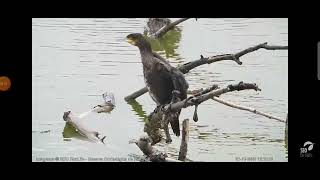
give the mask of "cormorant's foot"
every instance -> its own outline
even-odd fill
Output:
[[[163,106],[159,105],[154,109],[153,113],[155,113],[160,112],[158,111],[162,109],[162,107]]]
[[[168,104],[168,106],[163,106],[162,111],[166,113],[170,111],[171,109],[171,107],[172,103]]]
[[[167,106],[165,105],[161,105],[160,108],[161,111],[165,111],[165,108],[163,108]]]
[[[176,102],[180,101],[180,98],[179,98],[181,94],[181,92],[177,90],[173,90],[172,92],[172,96],[171,101],[169,105],[169,107],[163,109],[166,111],[170,111],[171,109],[171,105]]]
[[[191,96],[187,98],[184,100],[184,108],[188,107],[187,106],[187,103],[189,100],[194,98],[194,96]]]

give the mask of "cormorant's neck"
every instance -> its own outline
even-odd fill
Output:
[[[153,62],[149,61],[153,59],[151,58],[153,55],[151,46],[148,41],[143,40],[145,41],[139,42],[142,43],[138,46],[140,51],[142,63],[144,67],[149,68],[151,68],[152,64],[152,63]]]
[[[150,43],[145,40],[141,41],[141,43],[138,47],[142,56],[148,54],[152,54],[152,49]]]

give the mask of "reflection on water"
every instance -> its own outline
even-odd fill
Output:
[[[69,141],[70,139],[68,138],[76,138],[81,140],[90,141],[87,137],[79,133],[70,123],[66,122],[63,130],[63,138],[66,138],[63,140],[65,140]]]
[[[161,141],[163,136],[162,135],[160,129],[161,125],[159,121],[156,120],[156,118],[148,118],[148,117],[143,109],[142,105],[141,105],[135,100],[131,100],[127,102],[129,103],[127,104],[131,105],[132,109],[145,123],[144,128],[144,132],[146,132],[148,136],[152,139],[152,145],[157,143]]]
[[[153,38],[146,36],[146,32],[145,35],[146,38],[150,43],[153,51],[157,52],[162,55],[166,58],[174,58],[179,59],[179,55],[176,51],[176,50],[178,47],[181,37],[181,32],[182,30],[178,27],[175,28],[169,31],[162,37],[158,39]]]
[[[131,100],[126,102],[130,105],[131,105],[132,109],[132,111],[134,111],[136,115],[138,115],[142,121],[143,120],[145,122],[149,121],[148,120],[148,116],[147,116],[145,111],[143,110],[143,106],[140,104],[135,100]]]
[[[137,138],[145,131],[151,134],[148,128],[153,127],[152,123],[147,121],[147,115],[154,110],[155,104],[147,93],[135,101],[127,103],[122,99],[134,91],[144,86],[140,54],[137,48],[130,45],[124,40],[129,33],[142,33],[146,24],[146,19],[81,19],[32,19],[32,150],[33,157],[44,157],[74,155],[89,155],[118,157],[132,153],[137,154],[141,153],[136,147],[128,144],[129,139]],[[285,125],[257,115],[231,108],[213,101],[207,101],[198,107],[199,122],[190,121],[190,134],[187,158],[196,161],[236,161],[235,157],[252,156],[259,157],[263,156],[272,157],[274,161],[288,161],[287,139],[285,135]],[[220,18],[210,19],[203,18],[197,21],[190,19],[180,24],[161,38],[157,40],[149,38],[153,50],[169,60],[174,67],[199,58],[201,54],[206,57],[220,54],[233,53],[265,41],[275,45],[288,45],[288,19],[257,19],[253,18],[229,19]],[[220,97],[235,103],[252,107],[279,117],[285,117],[287,113],[288,95],[288,51],[274,51],[260,50],[242,57],[243,65],[239,66],[232,61],[222,61],[214,64],[200,66],[185,75],[191,89],[207,88],[213,84],[217,84],[223,87],[231,83],[241,81],[257,83],[262,90],[261,92],[246,91],[229,93]],[[74,138],[83,138],[61,119],[61,113],[67,110],[78,112],[84,112],[100,102],[99,96],[106,91],[113,91],[119,102],[111,114],[102,117],[98,116],[87,123],[107,136],[107,144],[103,146],[83,141],[68,141]],[[167,144],[162,141],[156,144],[156,148],[167,152],[170,157],[177,158],[181,139],[172,135],[173,143]],[[182,111],[180,119],[192,118],[194,108],[187,108]],[[42,131],[46,133],[37,133]]]

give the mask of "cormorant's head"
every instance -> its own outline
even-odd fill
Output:
[[[135,46],[138,46],[139,47],[146,43],[146,41],[142,34],[138,33],[132,33],[134,34],[130,34],[125,38],[127,38],[127,42]]]

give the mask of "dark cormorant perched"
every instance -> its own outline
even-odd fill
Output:
[[[189,86],[182,73],[177,69],[173,67],[163,58],[157,54],[152,51],[150,43],[144,38],[142,34],[137,33],[127,35],[127,41],[131,44],[138,47],[140,51],[143,67],[143,71],[145,83],[148,89],[150,95],[157,105],[156,111],[160,107],[167,104],[176,102],[187,98],[187,90]],[[168,116],[172,129],[175,135],[180,136],[179,117],[181,110],[175,112],[170,112]]]

